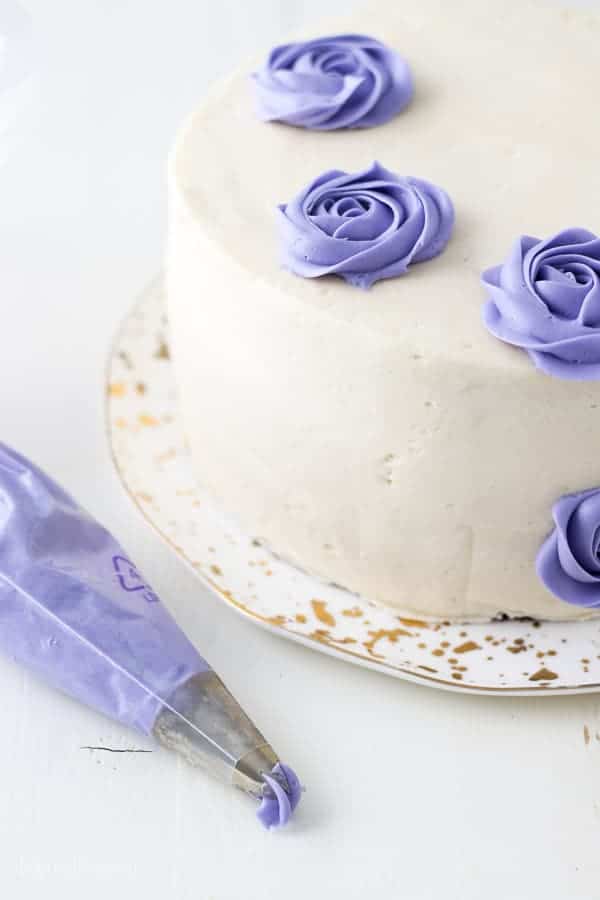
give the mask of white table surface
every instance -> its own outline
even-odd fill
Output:
[[[251,801],[188,769],[165,751],[117,754],[83,747],[152,749],[150,743],[52,691],[4,658],[0,665],[0,898],[135,898],[188,900],[250,900],[378,897],[411,900],[595,900],[600,893],[600,696],[520,699],[473,697],[413,686],[342,663],[264,633],[209,596],[142,521],[122,491],[109,460],[103,420],[103,367],[111,336],[138,291],[160,266],[165,220],[164,159],[177,126],[211,82],[253,51],[282,38],[292,29],[349,7],[347,0],[69,0],[25,0],[36,28],[39,81],[34,104],[19,124],[22,146],[0,169],[0,438],[39,461],[118,535],[177,618],[308,787],[294,825],[282,833],[264,833],[256,823]]]

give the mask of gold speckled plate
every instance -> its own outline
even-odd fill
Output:
[[[125,487],[147,520],[204,582],[226,602],[253,621],[283,636],[334,656],[401,678],[443,688],[500,694],[578,692],[600,689],[600,620],[568,623],[517,621],[469,625],[433,624],[404,616],[318,580],[280,560],[237,527],[234,520],[213,505],[195,482],[176,406],[161,282],[160,278],[148,288],[124,322],[114,344],[108,365],[107,404],[108,431],[115,464]]]

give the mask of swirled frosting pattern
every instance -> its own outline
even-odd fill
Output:
[[[287,823],[300,800],[302,789],[298,778],[290,767],[281,763],[277,763],[270,774],[263,773],[263,777],[266,786],[261,804],[257,812],[257,816],[261,822],[267,829],[283,826]]]
[[[411,264],[427,260],[439,254],[448,242],[454,224],[454,212],[451,200],[441,188],[418,178],[397,176],[375,161],[367,170],[354,174],[334,170],[325,172],[309,184],[289,203],[280,205],[278,217],[284,266],[296,274],[308,278],[334,274],[359,287],[367,288],[377,281],[403,274]]]
[[[277,121],[316,130],[330,130],[344,128],[365,128],[382,124],[402,110],[410,101],[414,92],[413,80],[409,66],[400,55],[375,39],[363,35],[345,34],[275,47],[270,53],[264,66],[253,75],[258,115],[264,121]]]
[[[555,528],[540,548],[537,559],[537,571],[545,586],[555,595],[566,602],[585,607],[600,607],[600,487],[579,493],[562,496],[553,506]]]
[[[506,262],[484,272],[482,277],[489,299],[483,310],[483,320],[490,332],[501,340],[526,350],[537,367],[547,373],[564,379],[583,380],[600,380],[600,237],[582,228],[569,228],[546,240],[523,235],[516,241]]]

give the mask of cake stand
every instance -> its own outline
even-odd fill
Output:
[[[158,278],[147,288],[124,321],[112,347],[107,372],[107,426],[114,462],[124,487],[144,517],[199,578],[226,603],[253,622],[277,634],[338,658],[396,677],[439,688],[498,695],[575,693],[600,690],[600,619],[565,623],[523,620],[464,625],[433,623],[407,616],[319,580],[279,559],[257,540],[240,529],[233,517],[217,507],[195,481],[178,412],[170,358],[162,279]]]

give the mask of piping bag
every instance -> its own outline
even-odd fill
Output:
[[[258,819],[268,828],[287,823],[300,798],[301,788],[295,773],[279,761],[278,756],[213,670],[193,646],[111,534],[73,501],[57,484],[22,456],[0,443],[0,651],[24,665],[58,689],[118,721],[156,739],[159,743],[183,756],[188,762],[259,799]]]

